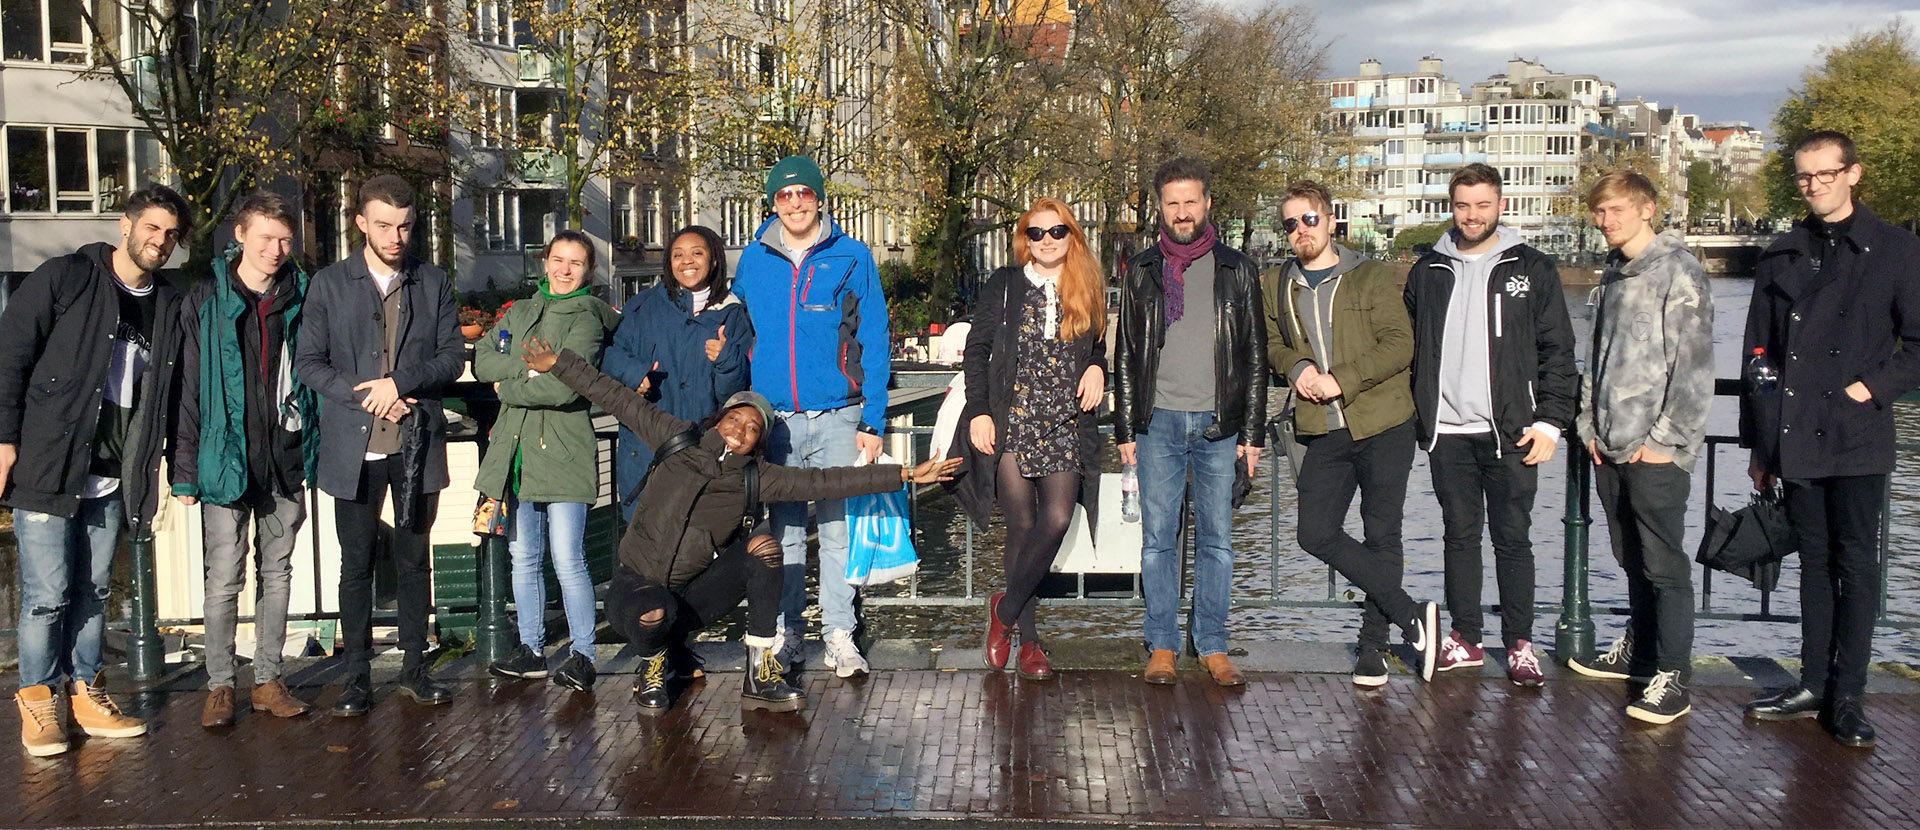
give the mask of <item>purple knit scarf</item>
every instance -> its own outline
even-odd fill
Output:
[[[1210,252],[1216,241],[1215,228],[1209,222],[1194,240],[1184,243],[1174,240],[1172,232],[1163,226],[1159,235],[1158,246],[1164,258],[1164,273],[1165,321],[1169,325],[1181,319],[1184,313],[1184,274],[1188,265]]]

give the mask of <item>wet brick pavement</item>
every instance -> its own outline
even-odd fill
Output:
[[[341,721],[323,713],[285,722],[244,711],[238,727],[216,736],[197,726],[203,691],[156,692],[130,702],[154,719],[144,739],[86,741],[64,757],[0,763],[0,793],[17,793],[0,826],[442,820],[459,822],[682,817],[1021,819],[1270,825],[1572,827],[1910,827],[1920,807],[1909,781],[1920,760],[1920,695],[1875,694],[1870,704],[1881,746],[1871,752],[1838,747],[1811,721],[1758,725],[1739,717],[1750,688],[1698,689],[1692,715],[1669,727],[1646,727],[1621,715],[1626,693],[1618,683],[1557,680],[1538,692],[1517,690],[1495,677],[1445,677],[1429,687],[1400,676],[1381,691],[1358,691],[1340,674],[1253,672],[1243,690],[1223,690],[1191,671],[1174,687],[1148,687],[1128,671],[1070,671],[1045,684],[978,670],[901,670],[850,682],[810,672],[811,706],[799,714],[743,713],[738,706],[739,673],[719,671],[692,686],[664,717],[638,717],[626,676],[603,676],[594,695],[576,695],[544,682],[459,681],[454,704],[426,709],[383,689],[371,717]],[[310,685],[301,694],[325,705],[335,691]]]

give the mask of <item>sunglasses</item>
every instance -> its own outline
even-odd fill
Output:
[[[1292,233],[1302,224],[1308,227],[1317,227],[1320,223],[1321,217],[1316,211],[1309,211],[1296,218],[1287,218],[1283,220],[1282,225],[1286,233]]]
[[[809,188],[802,186],[794,186],[777,191],[774,195],[774,201],[778,204],[785,204],[789,203],[801,205],[813,202],[816,197],[814,192]]]
[[[1046,235],[1058,240],[1066,238],[1070,232],[1069,226],[1065,224],[1059,224],[1045,229],[1030,226],[1023,230],[1029,241],[1038,242]]]

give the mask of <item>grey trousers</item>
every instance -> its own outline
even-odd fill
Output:
[[[205,647],[209,689],[234,685],[237,598],[244,585],[249,548],[247,529],[252,528],[257,586],[254,615],[256,640],[252,679],[257,686],[280,677],[290,594],[291,562],[296,535],[307,516],[304,500],[275,495],[268,513],[243,500],[230,505],[202,504],[205,575]]]

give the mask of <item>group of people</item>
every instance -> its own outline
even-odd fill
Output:
[[[1014,223],[1014,264],[994,272],[977,294],[964,360],[965,424],[947,458],[908,468],[879,462],[889,374],[887,311],[870,252],[824,211],[825,179],[811,159],[789,156],[771,168],[764,190],[773,212],[729,273],[720,237],[696,225],[671,236],[663,279],[617,312],[589,292],[598,265],[591,237],[563,230],[545,245],[537,292],[507,309],[473,347],[472,370],[501,403],[474,486],[498,504],[510,550],[520,644],[489,671],[590,689],[597,617],[584,548],[586,513],[600,491],[591,406],[619,420],[614,486],[627,526],[605,603],[607,621],[642,657],[635,693],[644,712],[670,708],[677,679],[702,673],[688,638],[746,601],[749,659],[742,706],[788,712],[806,704],[790,677],[805,626],[808,516],[817,528],[823,664],[845,679],[868,670],[857,643],[843,498],[966,476],[1005,514],[1004,587],[987,601],[985,663],[1038,681],[1054,676],[1033,617],[1041,584],[1101,469],[1097,411],[1111,390],[1118,455],[1139,474],[1147,684],[1177,683],[1183,510],[1195,530],[1191,639],[1212,682],[1244,684],[1227,653],[1232,507],[1268,443],[1269,372],[1286,381],[1285,445],[1299,495],[1298,542],[1366,593],[1352,682],[1385,685],[1389,631],[1397,627],[1419,655],[1421,676],[1484,664],[1481,535],[1490,524],[1508,677],[1522,687],[1545,680],[1532,635],[1535,578],[1529,526],[1538,473],[1570,429],[1589,455],[1631,597],[1628,629],[1611,650],[1573,669],[1637,684],[1628,716],[1665,724],[1689,711],[1692,565],[1681,545],[1684,510],[1712,396],[1712,290],[1677,230],[1655,231],[1657,191],[1638,173],[1608,174],[1585,197],[1610,249],[1583,373],[1555,264],[1499,220],[1506,208],[1496,170],[1468,164],[1448,184],[1455,224],[1399,285],[1391,269],[1334,242],[1334,194],[1311,180],[1289,186],[1280,217],[1294,256],[1266,275],[1215,232],[1206,166],[1176,158],[1155,171],[1159,240],[1124,263],[1117,317],[1109,324],[1101,268],[1068,204],[1039,198]],[[174,499],[203,511],[208,688],[202,724],[218,730],[236,722],[236,611],[251,549],[258,587],[250,708],[288,718],[310,709],[280,678],[292,549],[309,483],[332,497],[339,539],[342,682],[331,711],[353,717],[371,708],[373,559],[389,556],[397,576],[401,694],[426,705],[453,697],[428,671],[429,533],[448,479],[442,394],[468,364],[449,278],[411,254],[415,193],[402,178],[382,174],[361,185],[355,219],[365,247],[309,277],[295,262],[293,209],[270,192],[247,196],[233,216],[235,244],[184,294],[154,276],[189,229],[191,209],[172,189],[150,185],[127,198],[119,239],[51,260],[26,278],[0,317],[0,498],[14,512],[22,585],[19,712],[29,754],[64,753],[69,719],[95,738],[145,733],[104,691],[100,639],[113,555],[123,533],[151,526],[164,458]],[[1762,256],[1743,351],[1775,367],[1779,379],[1741,397],[1741,432],[1757,489],[1781,484],[1804,558],[1802,683],[1748,707],[1762,721],[1816,716],[1843,744],[1872,745],[1862,695],[1874,621],[1879,511],[1894,457],[1891,403],[1920,380],[1920,240],[1877,219],[1850,196],[1863,171],[1845,135],[1817,132],[1794,147],[1795,177],[1811,213]],[[1415,449],[1425,448],[1442,514],[1448,632],[1441,634],[1439,603],[1417,601],[1402,588],[1404,502]],[[544,564],[551,559],[571,640],[557,670],[546,653]],[[1357,492],[1364,538],[1343,529]]]

